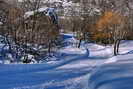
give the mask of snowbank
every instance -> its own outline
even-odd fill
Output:
[[[132,48],[133,41],[122,41],[120,47],[120,55],[116,56],[113,56],[107,59],[102,66],[99,67],[94,70],[91,75],[88,82],[89,89],[133,89],[133,74],[132,76],[133,70],[133,46]]]
[[[89,85],[89,89],[133,89],[133,83],[132,85],[133,81],[133,60],[129,60],[131,59],[128,60],[118,61],[114,63],[104,65],[97,69],[91,76],[89,80],[88,87]]]

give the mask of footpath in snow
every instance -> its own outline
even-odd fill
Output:
[[[95,76],[94,70],[96,70],[100,68],[100,66],[105,65],[107,65],[114,62],[116,63],[121,59],[125,60],[127,56],[133,57],[130,46],[129,47],[124,44],[121,46],[121,50],[123,50],[123,53],[120,54],[123,54],[116,57],[113,57],[112,54],[112,48],[113,47],[109,46],[106,47],[91,43],[87,43],[89,44],[82,44],[81,48],[79,49],[72,45],[68,45],[65,47],[59,50],[59,52],[62,56],[56,60],[51,61],[40,64],[10,64],[6,65],[2,64],[0,66],[1,70],[0,71],[0,89],[89,89],[90,85],[91,84],[93,88],[91,89],[97,89],[99,88],[95,88],[95,80],[97,80],[92,78],[95,78],[91,75],[94,74]],[[70,41],[74,39],[72,38],[68,38],[67,41],[69,40]],[[130,42],[131,45],[133,42]],[[88,82],[89,79],[89,84]]]

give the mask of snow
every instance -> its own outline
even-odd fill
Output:
[[[81,49],[80,47],[80,49],[76,47],[68,46],[63,49],[59,51],[62,53],[69,54],[85,54],[86,52],[87,51],[83,48]]]
[[[51,7],[41,7],[43,8],[39,8],[38,10],[33,11],[29,11],[25,13],[24,18],[27,18],[33,15],[37,12],[41,12],[45,15],[51,17],[51,18],[53,22],[54,23],[58,23],[58,17],[56,11],[56,9]]]
[[[46,15],[49,15],[50,12],[55,12],[55,8],[46,7],[42,7],[42,8],[37,9],[39,10],[34,11],[30,11],[26,12],[24,17],[26,18],[32,15],[34,15],[35,12],[43,12],[47,12]],[[44,14],[45,14],[46,13],[44,13]]]
[[[62,2],[62,0],[45,0],[42,2],[47,3],[45,2],[49,3],[60,2]]]
[[[126,60],[120,61],[122,60],[113,63],[107,64],[102,66],[93,73],[89,80],[90,89],[133,89],[133,84],[132,86],[133,80],[133,74],[132,76],[133,70],[133,64],[132,66],[133,62],[132,59],[128,59],[130,60]]]
[[[0,26],[1,25],[4,23],[0,22]]]
[[[105,64],[101,66],[92,72],[91,76],[90,76],[88,84],[90,85],[89,88],[90,89],[133,89],[133,84],[132,86],[133,78],[133,74],[132,76],[133,70],[133,51],[132,53],[133,46],[132,48],[133,41],[123,41],[120,46],[120,55],[116,56],[111,56],[113,57],[108,58],[108,60],[103,63]]]
[[[63,38],[64,42],[63,43],[63,47],[58,50],[57,51],[56,56],[53,55],[50,57],[45,58],[41,60],[38,64],[35,60],[33,55],[27,54],[28,59],[30,59],[33,61],[29,64],[18,63],[10,64],[10,63],[9,59],[14,60],[12,55],[9,53],[5,54],[5,52],[9,49],[0,39],[0,52],[4,52],[2,53],[7,56],[7,58],[3,60],[1,54],[0,57],[0,89],[133,89],[133,45],[133,41],[122,41],[120,47],[120,53],[118,56],[114,56],[113,53],[113,45],[105,46],[93,43],[81,43],[81,48],[77,48],[77,43],[79,42],[72,33],[62,33]],[[68,0],[44,0],[44,3],[60,3],[62,6],[64,11],[64,15],[59,18],[65,19],[69,18],[70,14],[73,9],[75,10],[75,14],[80,12],[81,8],[80,7],[81,3],[73,3],[72,1]],[[90,10],[90,15],[98,14],[99,15],[101,11],[100,12],[100,8],[93,7],[89,9]],[[50,13],[48,12],[47,15],[45,11],[47,11],[48,7],[43,7],[37,10],[37,11],[42,12],[43,12],[48,16]],[[29,11],[30,12],[26,12],[24,17],[27,18],[35,13],[36,11]],[[133,9],[133,5],[129,2],[129,6],[132,10]],[[54,8],[51,8],[49,11],[52,12]],[[4,23],[0,22],[0,26]],[[21,60],[25,59],[22,56]],[[18,0],[21,2],[24,0]],[[37,50],[37,47],[33,49]],[[41,46],[38,48],[41,49]]]
[[[24,17],[27,18],[31,16],[32,14],[33,16],[35,12],[43,12],[47,10],[49,8],[47,7],[43,7],[41,8],[40,8],[36,11],[29,11],[25,13]]]
[[[113,46],[104,46],[93,43],[83,43],[81,44],[81,48],[76,48],[76,45],[75,47],[77,41],[71,33],[69,34],[63,34],[65,33],[61,34],[66,37],[64,37],[65,42],[72,43],[62,48],[57,51],[57,56],[50,58],[49,57],[47,61],[42,61],[41,63],[37,64],[1,64],[0,67],[1,68],[0,73],[0,79],[3,81],[0,81],[0,89],[131,89],[133,88],[132,83],[133,81],[132,77],[133,70],[132,72],[133,64],[132,65],[133,61],[132,62],[133,54],[132,49],[133,41],[123,41],[120,46],[120,55],[116,56],[113,56]],[[28,55],[29,59],[34,57],[32,55]],[[119,87],[118,84],[122,84]]]

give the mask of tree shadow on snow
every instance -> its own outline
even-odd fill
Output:
[[[126,53],[122,54],[119,55],[124,55],[133,54],[133,50],[130,51]]]

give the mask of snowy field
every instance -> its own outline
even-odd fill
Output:
[[[120,47],[120,55],[114,57],[113,54],[112,46],[106,46],[106,47],[92,43],[82,44],[81,48],[79,49],[74,46],[74,44],[68,45],[65,47],[58,50],[58,52],[61,56],[58,58],[54,58],[59,60],[53,60],[39,64],[1,64],[0,67],[0,89],[133,89],[133,84],[132,86],[133,80],[133,74],[132,76],[133,70],[132,71],[133,65],[133,60],[132,62],[133,57],[133,53],[132,49],[133,41],[123,41]],[[73,43],[76,41],[75,39],[70,37],[72,35],[68,34],[67,33],[65,40]],[[123,86],[118,86],[118,84],[122,85]]]

